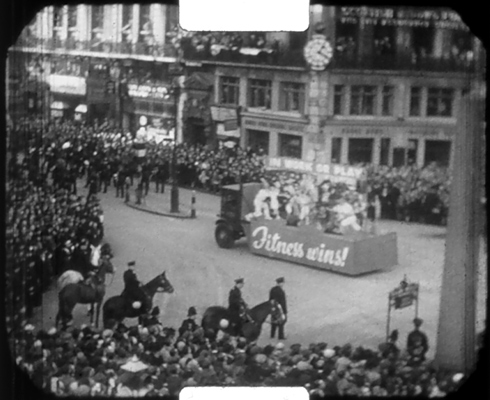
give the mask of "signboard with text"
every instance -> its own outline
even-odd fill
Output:
[[[129,97],[144,98],[164,99],[168,96],[169,90],[167,87],[159,86],[139,85],[135,84],[127,84],[128,91]]]
[[[392,233],[378,236],[374,236],[362,233],[346,236],[326,234],[312,227],[304,226],[299,227],[287,226],[284,220],[259,220],[250,222],[250,231],[247,235],[250,251],[256,254],[322,269],[334,271],[350,275],[357,275],[381,269],[392,267],[397,264],[397,253],[396,234]]]
[[[344,182],[347,184],[355,186],[359,180],[364,179],[364,169],[359,167],[347,166],[336,164],[325,164],[317,163],[296,159],[281,157],[268,157],[266,160],[266,169],[277,169],[292,170],[304,173],[308,173],[317,175],[324,179],[328,179],[334,182]]]
[[[82,96],[86,94],[86,83],[85,78],[78,77],[74,76],[56,75],[49,75],[49,81],[50,89],[52,92],[69,94]]]

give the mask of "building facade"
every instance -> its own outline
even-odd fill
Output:
[[[238,32],[232,33],[181,32],[177,27],[177,7],[154,4],[143,5],[74,6],[44,9],[26,29],[14,50],[44,65],[50,72],[47,79],[54,103],[62,106],[68,116],[81,104],[86,105],[88,118],[110,118],[124,129],[136,130],[143,115],[150,130],[171,139],[171,129],[177,122],[177,140],[214,146],[220,141],[231,141],[272,155],[344,164],[371,163],[385,165],[415,164],[421,166],[434,162],[451,165],[456,126],[461,96],[474,80],[483,80],[481,73],[485,56],[483,47],[456,13],[450,10],[401,7],[311,7],[310,28],[307,32],[277,33]],[[320,32],[333,47],[333,55],[325,69],[317,71],[309,66],[303,55],[304,47],[313,36]]]

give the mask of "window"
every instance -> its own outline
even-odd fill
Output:
[[[441,166],[449,166],[451,149],[451,142],[442,140],[426,140],[425,145],[425,165],[427,165],[434,162]]]
[[[435,33],[435,29],[432,27],[413,27],[412,30],[412,47],[416,57],[422,59],[428,56],[432,55]]]
[[[374,109],[376,94],[376,86],[366,86],[356,85],[351,87],[351,96],[350,115],[374,115]]]
[[[92,6],[92,15],[91,13],[92,19],[92,31],[97,30],[102,30],[103,28],[104,14],[104,7],[102,6]]]
[[[122,16],[122,28],[121,30],[122,34],[123,42],[130,43],[132,40],[133,15],[133,5],[123,5]]]
[[[294,135],[283,134],[279,134],[279,156],[283,157],[296,158],[300,159],[302,156],[302,137]]]
[[[336,115],[340,115],[344,114],[344,106],[345,86],[343,85],[334,85],[334,107],[333,114]]]
[[[221,77],[220,98],[220,103],[223,104],[238,105],[239,97],[239,78],[231,77]]]
[[[53,10],[53,26],[54,28],[58,28],[62,27],[62,7],[54,7]]]
[[[280,102],[280,109],[284,111],[297,111],[301,113],[304,111],[304,103],[305,99],[304,92],[304,84],[300,83],[288,82],[281,83]]]
[[[331,153],[331,163],[340,164],[341,162],[342,141],[342,138],[332,138]]]
[[[351,164],[368,163],[372,163],[373,145],[374,139],[357,139],[351,138],[349,139],[348,158],[348,162]]]
[[[390,138],[381,138],[380,145],[380,156],[379,161],[380,165],[388,165],[389,163],[390,142]]]
[[[452,116],[453,101],[454,95],[454,89],[436,88],[428,88],[427,109],[427,116],[431,116],[448,117]]]
[[[392,26],[378,24],[374,26],[374,34],[373,32],[374,40],[374,51],[376,56],[389,56],[395,54],[396,45],[395,47],[396,27]]]
[[[249,82],[249,107],[262,107],[267,109],[271,109],[271,82],[267,80],[251,79]]]
[[[247,145],[255,152],[260,154],[269,155],[269,132],[256,130],[247,130],[247,134],[248,140]]]
[[[392,116],[393,114],[394,92],[394,87],[392,86],[383,86],[382,91],[382,115],[385,116]]]
[[[422,91],[420,87],[411,87],[410,94],[410,104],[409,115],[412,116],[420,116],[421,114],[421,95]]]
[[[344,23],[340,20],[337,20],[336,25],[336,34],[335,51],[338,55],[342,55],[344,59],[345,58],[353,58],[357,52],[357,45],[358,37],[359,23]]]
[[[416,139],[409,139],[408,141],[407,156],[407,165],[412,165],[416,164],[417,159],[418,145],[418,140]]]
[[[77,6],[68,6],[68,28],[76,28],[77,26]]]
[[[145,38],[152,35],[152,27],[150,15],[150,5],[141,5],[140,7],[139,24],[139,42],[143,42]]]

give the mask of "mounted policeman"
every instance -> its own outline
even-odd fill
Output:
[[[147,300],[147,297],[143,291],[141,282],[138,279],[136,273],[134,269],[136,265],[136,261],[132,261],[127,264],[128,268],[123,275],[123,279],[125,287],[121,295],[124,298],[130,303],[133,309],[138,310],[144,305],[145,300]]]
[[[244,285],[244,278],[239,278],[235,280],[235,285],[230,291],[228,300],[229,304],[228,309],[233,330],[236,335],[240,334],[242,330],[242,326],[245,322],[250,321],[250,317],[248,311],[248,307],[246,303],[243,299],[241,290]]]

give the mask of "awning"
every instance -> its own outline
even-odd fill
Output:
[[[87,113],[87,105],[83,104],[78,105],[75,109],[75,112],[82,113]]]
[[[64,110],[69,108],[69,105],[63,102],[59,101],[54,101],[51,105],[51,109],[60,110]]]

